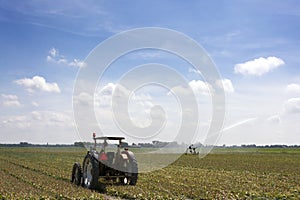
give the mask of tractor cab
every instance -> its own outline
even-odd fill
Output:
[[[96,134],[93,134],[94,145],[95,146],[91,147],[90,152],[93,152],[95,158],[97,159],[104,164],[111,167],[116,166],[118,162],[122,162],[119,160],[127,160],[128,158],[127,154],[128,148],[124,148],[123,152],[122,150],[122,140],[126,139],[123,137],[107,137],[109,136],[96,137]],[[117,147],[115,151],[113,151],[115,146]],[[99,149],[99,144],[100,146],[100,150],[96,150]],[[116,144],[112,144],[116,142],[118,143]]]

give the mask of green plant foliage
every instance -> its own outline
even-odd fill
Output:
[[[160,170],[139,175],[137,186],[107,184],[107,194],[101,194],[101,193],[76,186],[70,183],[70,176],[73,163],[77,161],[82,162],[87,150],[80,148],[0,148],[0,200],[5,199],[116,199],[114,197],[128,199],[300,199],[300,149],[282,149],[278,151],[259,150],[259,149],[249,151],[241,149],[239,151],[227,149],[223,151],[219,150],[200,160],[197,155],[182,155],[176,162],[169,166]],[[161,159],[169,157],[167,155],[161,155]]]

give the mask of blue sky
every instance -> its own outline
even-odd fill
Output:
[[[0,70],[1,74],[0,85],[0,110],[1,143],[11,143],[25,141],[36,143],[72,143],[79,140],[74,123],[72,108],[72,96],[75,79],[80,68],[88,54],[101,42],[117,33],[135,28],[150,27],[159,27],[173,29],[185,34],[201,44],[216,64],[223,80],[227,80],[225,89],[226,97],[226,117],[222,136],[219,140],[219,144],[272,144],[277,143],[300,144],[300,133],[297,125],[300,119],[300,37],[300,3],[296,1],[151,1],[130,1],[124,2],[108,1],[11,1],[1,1],[0,6]],[[194,80],[192,86],[203,94],[200,75],[193,72],[187,64],[163,52],[150,50],[139,54],[128,56],[113,65],[102,84],[105,89],[113,88],[119,76],[131,66],[147,62],[160,62],[170,64],[187,78],[190,83]],[[152,105],[158,97],[149,89],[140,92],[142,99]],[[167,140],[171,136],[167,134],[160,139]],[[164,97],[162,103],[170,97]],[[202,120],[209,123],[209,119]]]

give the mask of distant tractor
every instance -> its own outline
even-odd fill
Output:
[[[196,149],[202,146],[194,146],[192,143],[186,150],[185,154],[188,154],[189,153],[193,155],[198,155],[199,153],[200,152],[196,152]]]
[[[91,189],[99,189],[100,184],[98,179],[103,179],[107,182],[112,182],[119,183],[123,184],[136,185],[138,177],[138,167],[136,159],[133,153],[126,148],[121,151],[122,139],[123,141],[124,137],[96,137],[96,133],[93,133],[94,145],[87,153],[83,161],[82,168],[79,162],[74,163],[72,171],[71,180],[74,184],[79,185]],[[109,140],[119,141],[118,142],[117,148],[116,152],[111,151],[105,152],[108,145],[107,141]],[[96,151],[97,143],[99,140],[103,141],[100,151]]]

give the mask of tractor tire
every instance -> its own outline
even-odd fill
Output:
[[[131,176],[129,180],[129,185],[136,185],[138,177],[138,167],[137,162],[135,158],[136,157],[133,157],[130,162],[131,168]]]
[[[87,188],[92,189],[99,189],[99,184],[98,180],[99,176],[99,164],[97,160],[89,154],[87,154],[84,160],[83,165],[83,178],[82,185]]]
[[[82,181],[82,170],[80,165],[77,161],[76,163],[74,163],[72,171],[71,180],[71,182],[78,186],[81,185]]]
[[[129,165],[126,171],[131,175],[128,177],[128,181],[129,185],[136,185],[138,177],[138,164],[136,159],[133,153],[134,152],[128,151],[124,151],[121,153],[126,153],[129,159]]]

